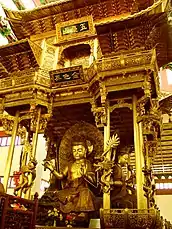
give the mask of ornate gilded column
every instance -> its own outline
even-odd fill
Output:
[[[18,112],[17,110],[16,115],[14,119],[14,123],[13,125],[12,132],[11,143],[9,148],[8,153],[6,164],[4,176],[4,188],[6,192],[8,187],[8,182],[10,174],[13,158],[15,145],[15,140],[17,132],[19,120],[19,110]]]
[[[152,174],[152,166],[153,160],[158,150],[158,145],[160,136],[161,128],[161,113],[159,110],[159,104],[157,99],[153,99],[150,97],[146,104],[146,108],[144,113],[140,116],[139,121],[139,123],[142,123],[142,127],[144,142],[143,140],[144,160],[144,166],[143,171],[145,178],[144,187],[144,195],[146,196],[147,200],[147,207],[149,208],[154,207],[155,203],[154,194],[155,196],[155,185]]]
[[[36,132],[33,134],[32,147],[32,152],[30,156],[31,157],[35,159],[36,157],[36,151],[37,147],[38,135],[40,127],[41,112],[41,108],[40,107],[37,111],[36,107],[33,111],[33,115],[31,121],[32,125],[31,126],[32,130]],[[25,195],[26,200],[27,199],[30,199],[31,195],[31,188],[29,188],[29,189]],[[35,127],[36,125],[36,129]]]
[[[142,170],[144,166],[143,146],[143,144],[141,128],[138,124],[137,121],[137,98],[134,94],[133,97],[133,120],[134,138],[135,157],[136,163],[136,176],[137,194],[137,208],[140,209],[145,209],[147,204],[146,205],[146,200],[144,196],[143,183],[144,185],[144,175],[142,172]]]
[[[105,126],[104,124],[104,152],[106,149],[106,145],[108,141],[110,138],[110,111],[109,102],[107,102],[106,105],[106,110],[107,122]],[[110,190],[109,192],[103,193],[103,208],[106,209],[110,209]],[[111,156],[110,152],[108,153],[107,153],[106,157],[108,161],[111,161]],[[110,180],[110,175],[109,177],[109,182]]]
[[[92,111],[95,117],[96,124],[98,128],[103,128],[104,132],[104,151],[106,148],[107,143],[110,138],[110,115],[111,109],[110,111],[110,106],[109,102],[107,98],[107,90],[105,85],[104,82],[100,82],[99,85],[100,86],[101,106],[98,107],[96,103],[96,99],[94,98],[93,97],[92,107]],[[108,192],[104,192],[103,195],[103,208],[106,209],[110,209],[110,189]],[[107,161],[111,161],[111,156],[110,152],[106,154],[106,157]],[[110,182],[110,174],[108,178],[107,176],[107,180],[109,179]]]
[[[36,129],[34,134],[33,137],[32,151],[32,155],[35,159],[36,155],[36,151],[38,138],[38,134],[40,126],[41,111],[41,108],[39,108],[38,111],[36,123]]]

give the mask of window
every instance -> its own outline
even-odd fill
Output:
[[[165,178],[164,176],[161,176],[161,179],[157,179],[155,180],[156,186],[156,195],[171,195],[172,193],[172,179]]]
[[[9,137],[0,137],[0,147],[5,146],[10,146],[11,140],[11,136],[7,136]],[[15,146],[17,146],[21,145],[21,138],[18,136],[16,136],[15,142]]]

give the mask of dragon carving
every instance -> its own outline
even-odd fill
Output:
[[[115,134],[108,140],[106,148],[104,152],[101,157],[96,158],[98,161],[99,162],[93,165],[96,167],[96,172],[98,171],[102,174],[100,180],[101,181],[99,181],[103,191],[105,193],[109,192],[111,190],[111,186],[115,183],[114,182],[111,176],[113,173],[113,168],[115,164],[116,151],[117,147],[120,143],[120,140],[117,134]]]

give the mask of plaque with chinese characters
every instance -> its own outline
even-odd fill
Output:
[[[88,21],[86,21],[84,22],[68,26],[63,27],[61,28],[61,32],[62,36],[68,35],[71,34],[83,32],[89,30],[89,26]]]
[[[92,17],[90,16],[86,16],[88,17],[84,17],[77,19],[71,20],[59,23],[56,25],[57,37],[58,42],[62,42],[66,41],[73,40],[80,38],[84,38],[86,36],[95,35],[95,29],[93,23]]]
[[[82,66],[75,66],[77,67],[73,67],[61,69],[50,71],[51,84],[52,86],[56,86],[74,84],[79,84],[83,82],[81,78],[82,78],[83,71],[82,70]]]

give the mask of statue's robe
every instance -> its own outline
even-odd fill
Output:
[[[71,165],[69,165],[68,170],[68,175],[66,183],[63,190],[57,191],[56,196],[59,202],[60,206],[60,210],[65,213],[72,212],[84,212],[95,211],[94,202],[94,196],[90,189],[89,188],[88,182],[86,177],[82,177],[74,179],[71,179]],[[86,160],[85,161],[85,162],[87,166],[87,174],[90,175],[94,175],[90,161]]]
[[[114,208],[134,208],[136,205],[136,196],[134,195],[129,194],[127,188],[126,183],[126,179],[124,175],[123,171],[120,165],[118,164],[117,163],[114,167],[114,181],[122,182],[120,186],[114,186],[114,188],[111,192],[111,207]]]

